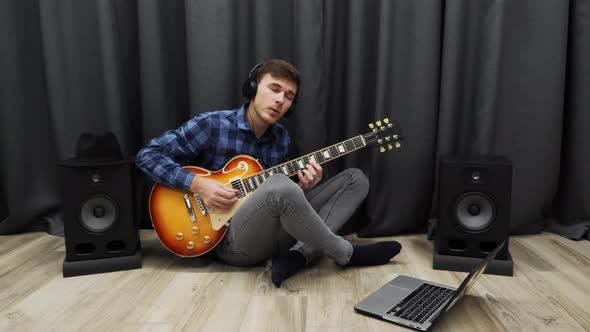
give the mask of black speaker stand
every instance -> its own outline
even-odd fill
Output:
[[[435,250],[433,258],[433,269],[464,272],[471,272],[472,269],[480,265],[484,258],[479,258],[458,256],[444,255],[438,254]],[[506,276],[513,276],[513,259],[508,251],[508,260],[495,259],[491,261],[483,273]]]
[[[138,269],[142,267],[142,259],[141,248],[138,248],[134,255],[96,259],[77,261],[68,261],[64,258],[63,267],[63,278],[69,277],[92,274],[111,272],[125,270]]]

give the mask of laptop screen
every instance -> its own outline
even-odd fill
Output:
[[[503,241],[486,257],[478,267],[474,268],[464,280],[451,299],[447,304],[447,308],[443,309],[443,311],[447,311],[453,307],[471,288],[479,278],[480,276],[485,270],[489,264],[495,257],[504,245],[506,241]]]

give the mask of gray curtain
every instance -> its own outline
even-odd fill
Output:
[[[547,229],[575,239],[587,236],[590,223],[590,159],[583,144],[590,138],[583,127],[590,118],[590,102],[587,92],[590,70],[584,60],[590,56],[590,3],[582,0],[446,0],[304,0],[212,1],[100,0],[14,1],[0,2],[0,140],[0,178],[11,214],[0,226],[0,234],[40,230],[62,233],[60,185],[54,161],[73,157],[78,136],[84,132],[103,133],[111,130],[117,137],[126,155],[134,155],[149,139],[205,111],[238,107],[244,100],[239,90],[251,66],[268,58],[284,58],[297,65],[303,76],[300,102],[286,123],[301,153],[310,152],[367,131],[367,123],[388,117],[400,124],[406,137],[401,150],[382,154],[374,149],[366,149],[327,164],[328,175],[347,167],[361,167],[372,183],[369,197],[349,227],[368,237],[424,231],[436,212],[437,160],[442,155],[502,154],[514,161],[511,230],[512,234],[535,233]],[[146,180],[143,200],[145,205],[150,184]]]

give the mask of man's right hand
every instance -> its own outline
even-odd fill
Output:
[[[193,179],[190,188],[191,192],[194,192],[198,194],[205,205],[208,209],[212,208],[222,210],[229,210],[234,205],[237,200],[236,195],[238,191],[228,187],[217,181],[196,175]]]

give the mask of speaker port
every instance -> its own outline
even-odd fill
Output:
[[[111,241],[107,243],[107,249],[109,253],[114,253],[122,251],[125,249],[125,243],[122,241]]]
[[[481,242],[480,245],[480,251],[484,253],[489,253],[493,251],[499,244],[498,242],[489,241],[487,242]]]
[[[91,243],[80,243],[76,245],[74,250],[76,254],[81,256],[88,255],[92,254],[95,250],[95,248],[93,244]]]
[[[450,250],[455,251],[465,251],[466,249],[466,241],[464,240],[451,240],[448,242],[448,246]]]

